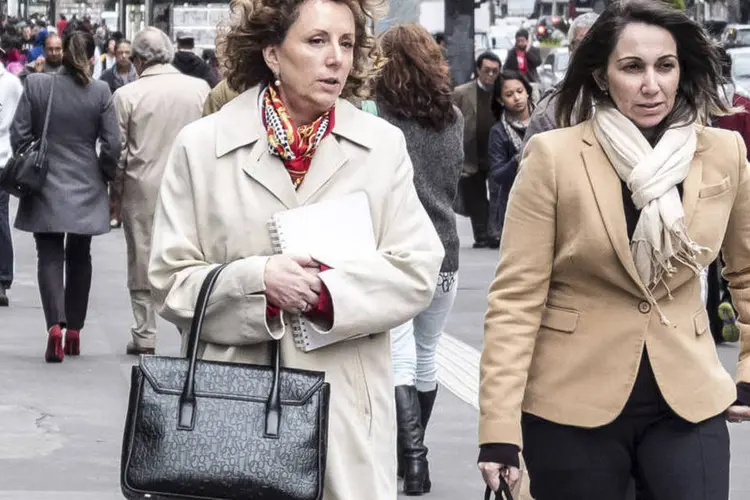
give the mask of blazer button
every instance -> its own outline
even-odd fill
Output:
[[[651,309],[651,305],[649,302],[645,301],[641,301],[639,304],[638,308],[641,313],[646,314],[650,313]]]

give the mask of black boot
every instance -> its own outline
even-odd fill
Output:
[[[427,474],[428,465],[426,460],[427,450],[424,444],[424,430],[421,424],[420,406],[416,387],[402,385],[395,388],[395,396],[397,416],[398,441],[401,445],[403,456],[404,481],[403,486],[406,496],[418,496],[424,494],[424,485]]]
[[[0,284],[0,306],[5,307],[9,306],[9,300],[6,291],[6,287],[2,284]]]
[[[425,433],[432,413],[438,389],[437,388],[432,391],[425,392],[421,391],[418,391],[418,397],[420,408],[422,429]],[[429,472],[429,468],[427,468],[424,483],[424,493],[429,493],[431,490],[431,482]]]

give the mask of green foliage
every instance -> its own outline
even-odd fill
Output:
[[[685,11],[686,7],[685,2],[685,0],[666,0],[677,9],[680,10]]]

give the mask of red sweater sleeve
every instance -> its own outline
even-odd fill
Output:
[[[332,323],[334,314],[333,307],[333,302],[327,287],[323,283],[319,297],[318,302],[316,306],[304,315],[313,318],[321,318]],[[268,321],[280,315],[280,308],[268,304],[266,311],[266,317]],[[331,269],[330,267],[321,264],[321,272]]]

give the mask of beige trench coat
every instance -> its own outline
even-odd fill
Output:
[[[220,111],[186,127],[176,139],[163,180],[155,216],[149,276],[160,314],[184,331],[188,329],[201,284],[213,264],[232,262],[221,275],[210,302],[202,336],[203,359],[249,363],[268,363],[267,340],[282,339],[282,359],[285,366],[324,371],[331,386],[331,400],[328,455],[324,500],[395,500],[397,494],[395,456],[395,417],[389,330],[419,313],[430,304],[444,252],[442,246],[413,186],[413,171],[402,133],[385,121],[360,111],[344,100],[337,101],[334,132],[321,142],[304,181],[296,193],[284,165],[268,152],[268,143],[257,105],[259,89],[254,87],[225,105]],[[266,223],[275,212],[363,190],[369,197],[378,251],[377,256],[340,261],[326,254],[311,254],[315,259],[334,268],[320,274],[332,297],[335,315],[332,330],[351,336],[367,332],[375,335],[344,342],[306,354],[296,349],[290,330],[281,322],[265,322],[264,269],[272,250]]]
[[[201,117],[203,105],[211,89],[204,80],[184,75],[171,65],[156,65],[146,69],[138,80],[120,88],[114,93],[114,102],[120,128],[122,150],[120,161],[119,187],[122,191],[122,214],[123,228],[127,244],[128,274],[128,288],[133,291],[149,290],[147,275],[153,217],[160,184],[171,146],[179,131],[186,125]]]

